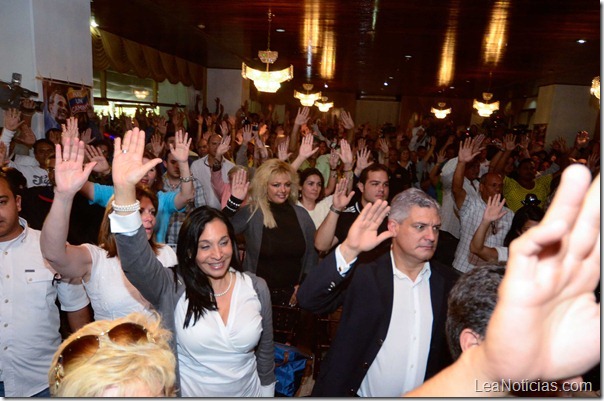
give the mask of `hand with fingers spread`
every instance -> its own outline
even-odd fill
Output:
[[[319,149],[318,147],[317,147],[313,149],[313,143],[314,137],[310,134],[303,136],[299,150],[299,155],[305,160],[316,153]]]
[[[123,138],[116,138],[114,144],[114,152],[112,168],[112,176],[115,190],[116,202],[118,205],[118,194],[120,189],[124,190],[131,191],[134,199],[129,199],[129,203],[120,203],[127,204],[133,203],[136,198],[134,191],[135,186],[145,175],[149,170],[161,162],[160,157],[143,164],[143,156],[145,144],[145,132],[136,128],[130,131],[127,131]]]
[[[36,136],[31,128],[28,124],[24,124],[19,127],[21,127],[20,132],[15,138],[15,140],[29,147],[33,146],[36,140]]]
[[[445,162],[447,160],[446,156],[446,152],[445,148],[442,148],[437,154],[437,164],[441,164]]]
[[[247,125],[242,127],[242,139],[243,145],[247,145],[251,140],[253,135],[252,127],[251,125]]]
[[[369,160],[370,152],[368,148],[364,147],[357,152],[357,161],[355,169],[355,175],[359,175],[361,171],[367,167],[372,164]]]
[[[304,124],[308,121],[309,117],[309,113],[310,111],[309,107],[303,107],[298,109],[298,112],[295,118],[295,125],[299,125],[300,126]]]
[[[337,169],[340,158],[340,156],[338,152],[334,149],[331,149],[330,154],[329,160],[330,170],[335,170]]]
[[[593,153],[588,156],[587,163],[586,165],[592,174],[593,175],[599,170],[600,164],[600,158],[598,154],[597,153]]]
[[[68,138],[79,138],[79,135],[77,118],[73,117],[69,117],[66,121],[66,124],[61,124],[62,130],[62,137],[63,139]]]
[[[3,125],[5,129],[12,131],[17,131],[18,128],[25,122],[21,120],[21,113],[18,109],[10,108],[4,114],[4,121]]]
[[[344,110],[341,112],[340,119],[342,124],[345,129],[353,129],[354,127],[354,122],[351,117],[349,113]]]
[[[51,130],[49,133],[49,140],[55,144],[60,144],[61,142],[61,132],[57,130]]]
[[[368,251],[374,248],[385,240],[394,236],[393,232],[389,231],[385,231],[378,235],[378,228],[390,211],[390,207],[386,201],[378,199],[375,203],[368,203],[363,209],[350,228],[346,238],[340,247],[340,251],[345,260],[349,262],[355,258],[362,252]]]
[[[343,168],[345,172],[352,171],[353,162],[353,158],[352,151],[350,145],[346,139],[340,139],[340,146],[339,155],[341,160],[343,164]]]
[[[350,193],[346,194],[348,183],[348,178],[344,177],[339,180],[336,187],[333,198],[333,207],[340,211],[342,211],[351,200],[354,195],[354,191],[350,191]]]
[[[162,154],[165,147],[165,142],[164,144],[163,137],[159,134],[155,134],[151,136],[150,144],[151,142],[151,148],[153,153],[156,157],[160,157]]]
[[[277,153],[279,160],[285,161],[289,161],[288,160],[291,155],[290,151],[289,153],[288,151],[289,141],[290,141],[288,136],[285,140],[278,144]]]
[[[222,139],[216,151],[216,157],[215,157],[217,161],[221,161],[223,156],[229,151],[230,147],[231,140],[231,136],[229,135],[225,135]]]
[[[111,172],[111,168],[106,158],[102,152],[100,148],[90,145],[85,145],[85,151],[86,157],[92,162],[96,163],[93,169],[94,172],[99,173],[105,175]]]
[[[484,212],[483,217],[483,221],[490,222],[488,223],[494,222],[502,218],[507,212],[506,210],[502,210],[505,204],[505,199],[499,193],[493,196],[488,198],[487,205]]]
[[[468,138],[460,143],[459,149],[458,156],[459,163],[468,163],[472,161],[480,152],[480,151],[475,150],[474,145],[474,141],[472,138]]]
[[[167,131],[167,123],[165,117],[160,117],[157,122],[157,126],[156,129],[157,131],[162,137],[166,135]]]
[[[92,129],[90,128],[88,128],[82,132],[80,140],[81,139],[85,144],[89,144],[93,140],[92,135]]]
[[[247,196],[249,187],[249,182],[247,179],[247,171],[243,169],[239,169],[233,176],[231,182],[231,195],[241,200],[245,200]]]
[[[174,145],[170,144],[170,151],[174,158],[178,162],[188,162],[189,152],[190,145],[192,141],[192,138],[188,138],[188,133],[178,130],[175,135],[175,141]]]
[[[91,162],[84,167],[85,146],[84,142],[72,137],[63,137],[62,145],[56,145],[55,178],[56,185],[54,190],[56,196],[61,196],[73,198],[86,182],[96,164],[95,160]]]
[[[380,138],[378,141],[378,147],[381,152],[385,155],[387,156],[389,151],[389,148],[387,140],[384,138]]]
[[[516,148],[516,136],[513,134],[506,134],[503,139],[504,141],[504,149],[509,152],[512,151]]]

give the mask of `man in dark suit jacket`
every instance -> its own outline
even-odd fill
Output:
[[[458,276],[453,269],[430,260],[436,247],[440,225],[439,204],[421,190],[412,188],[398,194],[393,200],[391,209],[386,202],[380,200],[366,206],[352,226],[345,241],[329,255],[306,277],[297,294],[300,306],[313,312],[322,313],[333,311],[340,305],[344,305],[338,331],[323,364],[313,391],[312,396],[397,396],[414,388],[452,362],[445,338],[445,324],[447,312],[447,297]],[[390,252],[369,263],[353,264],[359,254],[373,248],[388,238],[393,238]],[[378,235],[378,227],[389,211],[388,230]]]

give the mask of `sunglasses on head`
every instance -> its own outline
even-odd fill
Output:
[[[69,365],[76,359],[84,357],[86,361],[94,356],[100,347],[101,337],[105,336],[114,343],[120,345],[132,345],[142,341],[147,342],[155,342],[147,334],[147,328],[135,323],[127,322],[115,326],[106,332],[102,332],[98,335],[87,335],[77,338],[65,346],[58,358],[57,364],[55,367],[55,386],[58,388],[65,375],[65,371],[69,371]]]

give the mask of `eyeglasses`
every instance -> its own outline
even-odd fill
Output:
[[[69,365],[75,360],[79,358],[88,360],[94,356],[100,347],[101,337],[106,335],[109,340],[118,345],[132,345],[142,341],[149,342],[155,342],[147,334],[147,328],[135,323],[127,322],[115,326],[106,332],[103,332],[98,335],[86,335],[75,339],[64,348],[58,359],[55,369],[55,386],[57,389],[65,375],[65,371],[69,371]]]

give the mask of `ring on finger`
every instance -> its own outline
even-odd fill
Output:
[[[126,154],[128,151],[128,149],[122,149],[121,153],[122,151],[122,154]]]

